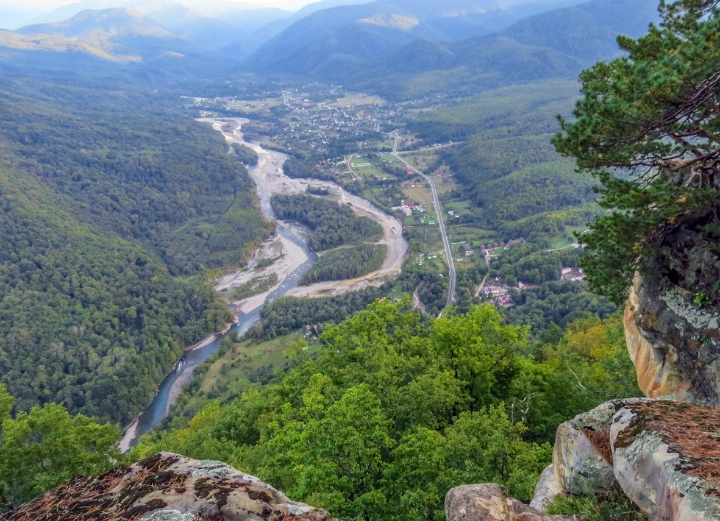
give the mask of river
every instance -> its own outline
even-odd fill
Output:
[[[139,437],[148,432],[166,417],[172,404],[171,393],[176,383],[180,380],[190,381],[193,369],[205,361],[219,349],[222,337],[198,349],[186,351],[178,362],[175,369],[162,380],[152,401],[148,406],[136,419],[127,430],[121,445],[122,449],[126,450],[136,445]],[[283,280],[278,288],[269,294],[266,301],[271,301],[295,288],[300,277],[311,268],[317,256],[300,237],[296,235],[290,227],[278,223],[276,227],[277,234],[293,242],[303,250],[308,259]],[[241,336],[259,319],[261,307],[258,307],[248,313],[237,315],[239,322],[231,328]],[[277,220],[269,203],[269,195],[259,190],[262,211],[268,220]],[[257,166],[250,169],[252,175]]]
[[[261,210],[266,219],[276,222],[277,234],[297,245],[305,256],[297,261],[296,268],[281,280],[278,286],[271,290],[263,301],[270,302],[277,297],[289,294],[312,296],[319,294],[333,294],[360,289],[370,283],[378,285],[383,280],[399,273],[408,248],[399,221],[376,208],[363,199],[348,193],[334,183],[306,180],[290,179],[282,173],[281,165],[285,155],[263,149],[259,143],[252,143],[252,147],[259,153],[259,163],[247,170],[256,183]],[[371,217],[383,226],[384,232],[382,243],[388,245],[388,255],[382,269],[368,276],[350,281],[338,281],[307,286],[299,293],[298,282],[301,276],[312,267],[318,255],[309,248],[304,240],[296,234],[291,226],[277,220],[269,199],[275,193],[304,192],[308,184],[319,185],[329,188],[339,195],[340,200],[351,204],[357,213]],[[214,341],[185,352],[173,371],[162,381],[152,402],[126,429],[120,447],[124,451],[137,444],[138,438],[152,429],[166,417],[182,386],[191,381],[193,368],[205,361],[219,349],[222,337]],[[215,129],[222,132],[229,143],[243,143],[240,125],[249,120],[228,118],[205,118],[200,120],[212,124]],[[238,321],[232,328],[241,336],[259,319],[262,301],[259,306],[237,315]],[[229,122],[236,122],[237,128],[229,132],[221,130]]]

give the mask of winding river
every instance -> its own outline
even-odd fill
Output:
[[[292,180],[284,175],[280,167],[285,156],[279,153],[265,150],[256,142],[251,145],[259,154],[259,163],[247,170],[256,183],[261,210],[268,220],[277,222],[276,233],[301,248],[307,259],[282,280],[279,285],[267,294],[264,301],[269,302],[278,297],[288,294],[297,294],[299,278],[311,268],[318,257],[294,231],[292,227],[276,219],[269,198],[278,190],[277,181],[292,184],[292,191],[303,191],[309,183],[328,187],[344,201],[352,204],[356,211],[376,219],[384,228],[384,237],[381,242],[388,245],[388,256],[382,269],[364,278],[334,283],[338,293],[358,289],[368,284],[399,273],[403,261],[407,253],[407,243],[402,236],[401,225],[396,219],[386,215],[366,201],[348,193],[333,183],[310,180]],[[191,381],[193,369],[205,361],[219,349],[222,337],[211,342],[199,344],[197,348],[185,351],[175,368],[161,383],[151,403],[126,429],[120,447],[124,451],[137,444],[138,438],[152,429],[166,417],[182,386]],[[198,121],[211,123],[216,130],[221,131],[229,143],[243,143],[240,129],[245,119],[205,118]],[[231,327],[242,336],[259,318],[262,304],[236,316],[239,321]],[[235,123],[236,128],[229,132],[222,129],[230,122]],[[318,286],[317,291],[329,294],[327,284]],[[305,289],[304,296],[314,296]]]

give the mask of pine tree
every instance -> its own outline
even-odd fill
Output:
[[[647,261],[655,257],[665,238],[676,229],[689,223],[706,222],[700,233],[715,242],[720,228],[720,48],[720,14],[717,0],[681,0],[673,3],[660,2],[661,23],[650,27],[647,35],[637,40],[619,36],[618,43],[628,55],[609,63],[599,63],[580,75],[583,98],[576,104],[574,121],[560,120],[562,130],[552,141],[560,153],[575,158],[579,171],[593,173],[600,181],[601,205],[611,213],[599,217],[590,232],[580,237],[589,252],[583,261],[591,287],[619,303],[623,301],[635,271],[647,268]]]

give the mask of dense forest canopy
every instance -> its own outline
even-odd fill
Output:
[[[357,217],[349,205],[340,204],[334,201],[304,194],[295,195],[274,195],[271,199],[272,206],[278,218],[284,220],[293,220],[308,227],[314,232],[308,241],[310,247],[317,250],[325,250],[333,248],[352,242],[381,235],[383,229],[378,223],[367,217]]]
[[[120,438],[119,426],[108,424],[101,425],[81,413],[72,417],[63,406],[55,403],[34,407],[28,412],[19,412],[13,417],[11,412],[15,398],[0,383],[0,465],[0,511],[10,508],[14,508],[54,487],[68,482],[76,476],[100,474],[127,460],[119,451],[117,444]]]
[[[186,426],[144,437],[132,456],[137,459],[165,449],[198,458],[219,458],[257,476],[288,493],[290,497],[327,509],[338,518],[395,520],[444,519],[443,502],[447,489],[462,483],[500,482],[508,486],[512,495],[527,500],[532,496],[537,477],[551,458],[551,444],[558,423],[611,397],[634,396],[638,393],[633,367],[627,356],[620,317],[610,319],[584,318],[547,344],[529,345],[523,328],[505,325],[493,306],[472,307],[467,315],[453,315],[426,323],[416,314],[406,310],[407,300],[395,305],[386,300],[375,304],[336,327],[330,325],[322,335],[323,347],[316,360],[307,355],[302,340],[297,345],[292,368],[267,386],[255,386],[225,406],[215,402],[202,409]]]
[[[342,248],[330,251],[322,255],[309,271],[304,274],[299,281],[299,285],[308,285],[317,282],[336,280],[353,279],[367,274],[377,270],[383,265],[387,252],[387,247],[383,245],[362,244],[351,248]]]
[[[259,242],[269,233],[269,226],[255,209],[254,185],[241,163],[227,154],[223,139],[208,126],[199,124],[174,112],[164,98],[133,92],[108,92],[101,95],[96,91],[77,87],[52,85],[53,93],[49,95],[42,84],[33,89],[12,81],[5,81],[0,96],[0,138],[5,146],[6,159],[39,179],[43,185],[72,199],[78,219],[97,225],[124,238],[141,241],[158,253],[173,274],[193,274],[203,270],[242,264],[248,259],[248,246]]]
[[[618,309],[606,298],[588,291],[586,286],[573,281],[563,281],[558,280],[544,283],[535,288],[527,288],[522,291],[511,290],[514,306],[500,310],[507,322],[514,325],[530,326],[533,333],[540,336],[547,330],[558,326],[562,328],[590,313],[601,318],[606,318]]]
[[[584,261],[592,288],[620,302],[624,300],[634,272],[648,268],[648,260],[667,258],[666,265],[660,269],[671,273],[676,244],[666,244],[665,239],[682,226],[691,226],[699,241],[719,244],[718,212],[720,206],[720,75],[718,68],[720,53],[717,36],[720,32],[720,14],[717,0],[682,0],[677,2],[662,2],[660,9],[662,22],[638,41],[622,37],[617,40],[628,56],[609,63],[599,63],[581,75],[583,97],[576,105],[573,121],[561,119],[562,131],[553,141],[560,152],[575,159],[580,169],[596,175],[602,183],[600,204],[614,213],[599,218],[591,231],[583,239],[591,253]],[[717,277],[714,273],[712,282],[699,277],[681,278],[675,281],[693,293],[704,292],[710,300],[717,300],[720,295],[712,286]]]
[[[388,296],[394,288],[407,293],[416,292],[430,314],[436,317],[445,306],[447,298],[447,280],[437,273],[414,270],[410,268],[405,270],[395,281],[386,283],[378,288],[372,286],[361,290],[334,296],[307,299],[295,297],[281,297],[265,304],[261,312],[261,321],[248,331],[247,336],[254,339],[270,339],[297,331],[308,325],[338,324],[360,311],[376,300]]]
[[[226,146],[211,129],[171,111],[160,96],[55,84],[27,83],[4,79],[0,99],[3,115],[0,122],[0,305],[0,379],[15,398],[15,410],[24,412],[37,405],[55,401],[74,412],[126,424],[150,400],[158,383],[181,355],[183,348],[220,329],[232,318],[223,302],[206,286],[174,279],[172,273],[194,273],[205,268],[242,263],[250,247],[267,235],[269,227],[256,207],[249,178],[239,161],[227,156]]]

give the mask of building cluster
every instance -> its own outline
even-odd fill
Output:
[[[485,287],[483,291],[487,300],[499,306],[507,306],[513,304],[512,297],[509,292],[510,288],[507,284],[492,284]]]
[[[568,267],[563,267],[561,275],[561,279],[566,280],[576,281],[577,282],[585,280],[585,275],[584,270],[580,268]]]
[[[400,206],[390,208],[395,211],[399,211],[403,212],[407,217],[411,216],[413,211],[415,211],[421,214],[425,213],[426,209],[412,201],[400,200]],[[422,218],[421,221],[425,221]]]
[[[300,97],[296,91],[283,91],[283,103],[290,112],[289,119],[292,123],[288,130],[293,134],[299,134],[306,142],[311,141],[318,147],[317,140],[321,143],[328,140],[327,132],[334,132],[341,136],[345,134],[351,134],[361,135],[368,132],[380,132],[385,125],[389,125],[392,120],[401,117],[401,111],[397,108],[390,108],[385,106],[372,104],[358,106],[352,105],[348,107],[335,106],[324,102],[315,103],[309,99]]]
[[[484,244],[480,246],[481,251],[484,256],[490,255],[490,251],[500,249],[507,250],[513,246],[521,243],[526,242],[521,238],[505,242],[496,242]]]

